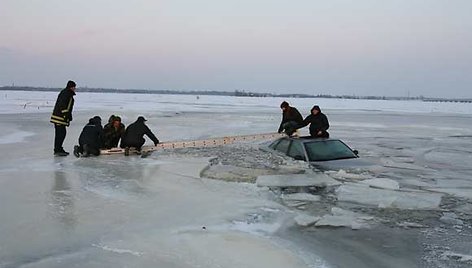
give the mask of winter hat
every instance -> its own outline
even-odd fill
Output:
[[[67,82],[67,84],[66,88],[68,89],[76,87],[76,83],[74,81],[70,80]]]
[[[114,121],[116,117],[115,115],[111,115],[109,118],[108,122],[110,123]]]
[[[285,101],[283,101],[280,106],[280,108],[285,108],[289,107],[289,103]]]
[[[137,119],[137,121],[143,121],[141,122],[147,121],[143,116],[139,116]]]
[[[311,113],[315,110],[319,111],[320,112],[321,112],[320,107],[317,105],[313,106],[313,108],[311,109]]]

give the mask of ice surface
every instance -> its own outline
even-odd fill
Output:
[[[331,210],[331,214],[324,215],[322,218],[315,223],[315,226],[320,227],[326,226],[337,227],[349,227],[354,230],[361,229],[366,229],[370,228],[369,220],[371,222],[374,218],[370,216],[365,215],[342,209],[334,206]]]
[[[314,216],[313,216],[305,214],[298,214],[294,219],[296,223],[300,226],[306,227],[311,225],[314,224],[322,218]]]
[[[463,225],[463,221],[457,218],[459,217],[454,213],[446,213],[448,212],[444,213],[443,214],[440,219],[441,222],[452,225]]]
[[[237,180],[239,175],[279,174],[286,171],[312,173],[312,167],[259,152],[256,144],[210,149],[204,154],[176,153],[157,152],[146,158],[116,156],[82,159],[72,157],[56,158],[52,157],[53,127],[48,121],[58,92],[2,92],[0,103],[1,151],[0,178],[0,267],[170,267],[325,267],[323,258],[331,258],[335,267],[395,267],[399,263],[413,263],[423,267],[431,267],[418,262],[424,253],[423,232],[431,233],[440,222],[436,211],[394,211],[381,215],[391,222],[406,222],[421,223],[425,218],[429,220],[423,229],[401,228],[398,234],[416,246],[413,253],[401,254],[388,247],[366,247],[370,242],[385,239],[384,233],[376,234],[377,229],[363,230],[343,237],[349,248],[317,242],[317,235],[331,237],[330,231],[351,231],[320,228],[315,232],[300,232],[300,228],[285,228],[294,224],[294,209],[288,207],[305,208],[304,214],[316,218],[337,201],[328,188],[319,202],[303,200],[283,200],[266,188],[247,183],[230,183],[204,178],[208,157],[215,156],[225,160],[213,169],[216,179]],[[356,181],[375,178],[388,178],[400,183],[403,191],[373,188],[362,184],[340,186],[348,206],[356,211],[364,206],[437,208],[442,195],[412,189],[429,189],[450,195],[441,206],[456,213],[464,223],[463,228],[452,228],[457,237],[468,242],[471,207],[462,197],[471,198],[472,176],[470,140],[472,133],[471,104],[359,100],[315,99],[293,99],[288,100],[306,116],[314,104],[319,104],[330,119],[332,137],[341,138],[352,147],[359,150],[361,158],[383,168],[355,173],[339,171],[325,174],[344,181]],[[280,98],[241,98],[214,96],[153,95],[84,93],[78,89],[73,121],[69,127],[64,147],[71,150],[88,118],[98,115],[106,119],[112,114],[119,114],[127,126],[139,115],[144,115],[150,127],[162,141],[187,140],[234,135],[275,132],[280,122]],[[335,209],[324,219],[356,229],[372,223],[368,216],[355,217],[348,213],[340,213]],[[394,260],[386,265],[384,255]],[[450,249],[467,257],[469,253]],[[457,254],[446,259],[461,259]],[[301,135],[308,134],[308,129],[304,128]],[[247,157],[248,152],[258,157]],[[378,213],[384,211],[368,208]]]
[[[386,167],[390,167],[394,168],[412,170],[427,171],[428,169],[424,167],[417,165],[409,163],[400,162],[396,162],[391,159],[383,158],[382,160],[381,158],[381,163]]]
[[[340,182],[333,179],[325,174],[321,173],[315,173],[311,174],[271,175],[258,176],[256,183],[259,186],[264,187],[306,187],[313,186],[324,187],[340,185]]]
[[[18,143],[23,142],[25,138],[35,135],[33,134],[35,133],[23,131],[17,131],[7,134],[1,135],[0,138],[0,144],[5,144]],[[5,130],[4,132],[8,131],[9,130]]]
[[[295,193],[293,194],[284,194],[280,197],[285,201],[306,201],[315,202],[320,201],[320,196],[307,193]]]
[[[156,111],[156,104],[164,111],[176,112],[209,110],[223,112],[230,110],[238,110],[243,111],[257,106],[258,111],[268,111],[273,109],[277,110],[284,98],[264,98],[262,103],[260,98],[217,96],[201,96],[197,98],[193,95],[134,94],[130,93],[120,94],[112,94],[81,92],[78,87],[76,97],[77,111],[83,111],[93,108],[101,107],[110,111],[138,109],[142,111]],[[309,111],[315,103],[328,110],[334,109],[360,112],[367,111],[375,111],[417,113],[443,113],[472,114],[472,107],[466,103],[448,103],[413,101],[356,100],[313,98],[314,99],[297,98],[289,100],[291,104],[303,111]],[[50,112],[59,92],[34,92],[12,91],[0,91],[0,113],[25,113]],[[382,122],[365,122],[364,126],[389,128],[389,125]],[[347,126],[359,127],[359,124],[345,122]]]
[[[425,188],[428,190],[436,192],[445,193],[460,197],[470,199],[472,200],[472,188],[467,188],[463,189],[459,188]]]
[[[368,174],[361,174],[346,172],[346,171],[342,169],[338,171],[326,171],[325,173],[336,179],[343,180],[349,179],[350,180],[360,180],[371,179],[372,177],[372,175]]]
[[[397,226],[408,228],[424,228],[427,226],[417,223],[413,222],[409,222],[405,221],[405,222],[398,223]]]
[[[336,189],[336,194],[339,201],[342,201],[375,206],[382,208],[389,208],[387,207],[406,209],[437,209],[441,201],[442,194],[415,191],[415,192],[396,191],[383,189],[377,189],[371,188],[367,185],[358,183],[357,184],[351,183],[347,183]]]
[[[393,190],[397,190],[400,188],[399,183],[393,180],[385,178],[373,178],[375,179],[370,179],[361,181],[360,183],[369,185],[370,186],[377,188],[380,188]]]

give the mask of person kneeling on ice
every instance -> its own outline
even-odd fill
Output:
[[[103,148],[109,149],[117,147],[121,138],[122,138],[125,132],[125,125],[121,122],[121,118],[118,116],[112,115],[109,120],[107,124],[104,126],[103,131],[104,136],[103,139]]]
[[[154,143],[156,146],[159,142],[158,138],[156,137],[145,123],[146,119],[142,116],[139,116],[135,122],[129,125],[126,129],[121,142],[121,148],[125,148],[125,154],[129,154],[129,148],[134,147],[140,154],[141,148],[145,142],[144,135],[147,135]]]
[[[94,155],[96,156],[100,155],[100,149],[103,143],[103,131],[101,123],[101,119],[98,115],[88,120],[88,124],[84,127],[79,137],[79,145],[74,145],[74,155],[77,157],[84,156],[82,157],[87,157],[90,155]]]
[[[327,131],[329,128],[329,124],[327,116],[323,113],[321,111],[319,106],[315,105],[310,111],[310,115],[305,118],[301,127],[304,127],[310,124],[309,130],[312,137],[323,138],[329,138],[329,134]]]

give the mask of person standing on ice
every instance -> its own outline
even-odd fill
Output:
[[[156,137],[145,123],[146,119],[142,116],[139,116],[135,122],[129,125],[126,129],[121,142],[120,147],[125,149],[125,154],[129,153],[129,147],[135,147],[139,154],[141,148],[145,142],[144,135],[147,135],[154,143],[156,146],[159,142],[158,138]]]
[[[299,111],[294,107],[291,107],[288,102],[284,101],[283,101],[280,106],[282,110],[282,120],[279,127],[278,132],[279,133],[283,132],[284,130],[286,134],[290,136],[298,129],[303,122],[303,118]]]
[[[310,129],[310,134],[312,137],[323,138],[329,138],[329,134],[327,131],[329,128],[329,124],[327,116],[323,113],[321,111],[319,106],[315,105],[310,111],[310,115],[305,118],[301,127],[304,127],[310,124],[309,131]]]
[[[118,116],[112,115],[109,120],[107,124],[105,125],[103,130],[104,134],[104,142],[103,147],[107,149],[118,147],[119,142],[125,132],[125,125],[121,122],[121,118]]]
[[[70,124],[72,120],[72,112],[74,104],[74,99],[76,84],[74,81],[68,81],[65,89],[62,90],[59,94],[56,101],[53,112],[51,116],[50,122],[54,124],[55,128],[54,155],[57,156],[66,156],[70,154],[64,150],[63,145],[66,135],[66,129]]]
[[[73,153],[77,157],[84,156],[82,157],[87,157],[91,155],[95,155],[96,156],[100,155],[100,149],[103,144],[103,129],[101,123],[101,119],[98,115],[88,120],[88,124],[84,127],[79,137],[79,145],[75,145]]]

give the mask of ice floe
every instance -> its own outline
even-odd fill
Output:
[[[440,217],[440,221],[446,224],[455,225],[463,225],[463,221],[457,218],[459,217],[454,213],[449,212],[445,212],[441,218]]]
[[[437,209],[441,201],[443,194],[418,191],[396,191],[384,189],[377,189],[369,187],[369,185],[357,183],[346,183],[337,189],[336,190],[336,194],[339,201],[342,201],[374,206],[382,208],[418,209]]]
[[[412,170],[427,171],[430,170],[426,168],[418,165],[407,163],[396,162],[386,158],[383,158],[379,160],[383,165],[385,167],[396,168],[401,169]]]
[[[324,215],[321,219],[316,222],[315,225],[317,227],[329,226],[334,227],[349,227],[354,230],[361,229],[366,229],[370,228],[369,222],[373,221],[375,217],[365,215],[342,209],[334,206],[331,210],[331,214]]]
[[[397,223],[397,226],[407,228],[424,228],[427,226],[417,223],[413,222],[409,222],[405,221],[406,222]]]
[[[303,214],[298,214],[294,219],[296,223],[300,226],[306,227],[314,224],[321,219],[320,217]]]
[[[466,188],[462,189],[456,188],[427,188],[427,190],[436,192],[445,193],[452,195],[469,199],[472,199],[472,188]]]
[[[362,174],[346,172],[345,170],[341,169],[338,171],[326,171],[325,173],[336,179],[343,180],[360,180],[371,179],[372,177],[371,175],[367,174]]]
[[[257,180],[256,182],[257,186],[266,187],[307,187],[314,186],[321,187],[336,186],[342,184],[327,175],[322,173],[314,173],[312,174],[300,174],[278,175],[268,175],[258,176]]]
[[[472,264],[472,255],[463,254],[457,253],[451,251],[447,251],[442,254],[442,258],[445,259],[450,258],[448,259],[453,259],[459,261],[459,262],[470,263]]]
[[[315,202],[320,201],[320,196],[307,193],[296,193],[292,194],[284,194],[281,196],[282,200],[287,201],[306,201]]]
[[[400,188],[399,183],[391,179],[383,178],[373,178],[375,179],[370,179],[361,181],[360,183],[369,185],[370,186],[377,188],[380,188],[393,190],[397,190]]]

